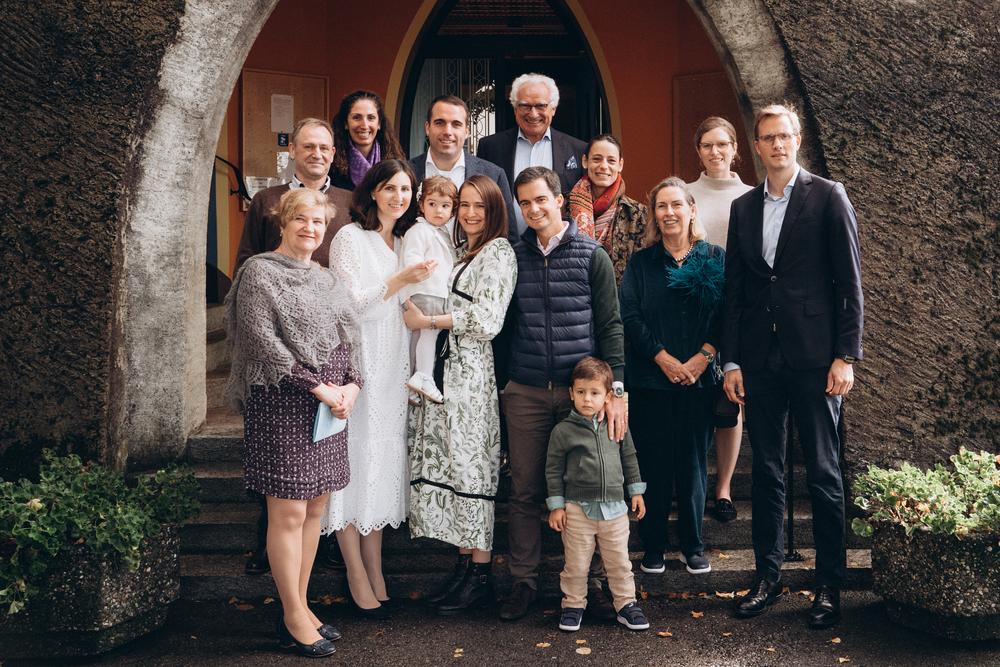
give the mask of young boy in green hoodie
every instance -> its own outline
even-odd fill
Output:
[[[604,361],[588,356],[578,362],[572,373],[570,393],[574,406],[568,417],[555,427],[550,436],[546,466],[548,521],[551,528],[562,533],[566,563],[560,577],[563,596],[559,629],[566,631],[579,631],[587,601],[587,577],[596,542],[600,549],[619,622],[632,630],[647,630],[650,624],[636,601],[635,586],[628,549],[630,523],[623,488],[627,485],[632,509],[640,520],[646,512],[642,494],[646,485],[641,479],[635,450],[631,437],[627,432],[621,445],[609,438],[607,425],[602,417],[613,379],[611,367]]]

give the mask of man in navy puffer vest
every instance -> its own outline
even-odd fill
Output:
[[[514,247],[518,264],[518,277],[508,316],[510,343],[507,370],[510,379],[503,391],[503,405],[507,423],[512,484],[509,521],[510,570],[514,583],[512,593],[500,610],[501,619],[514,620],[525,616],[537,593],[537,570],[541,554],[542,504],[547,492],[544,472],[549,434],[572,408],[569,391],[571,371],[580,359],[591,354],[609,363],[614,373],[613,392],[606,409],[611,439],[622,440],[626,429],[623,392],[624,342],[613,265],[606,251],[590,237],[578,234],[575,223],[561,219],[563,201],[558,175],[544,167],[531,167],[519,173],[514,185],[517,200],[528,227]]]

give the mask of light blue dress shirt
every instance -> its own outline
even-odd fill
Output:
[[[515,180],[521,172],[529,167],[536,166],[541,166],[553,169],[553,156],[551,132],[551,128],[548,128],[544,136],[532,145],[519,128],[515,148],[513,176]],[[517,224],[517,232],[519,237],[526,229],[526,225],[515,195],[514,202],[515,216]]]
[[[768,189],[768,180],[765,176],[764,186],[762,241],[762,256],[766,263],[773,269],[778,241],[783,224],[791,194],[801,169],[797,164],[792,177],[785,187],[780,198],[772,196]],[[723,365],[723,372],[741,369],[737,363],[728,362]]]
[[[567,499],[562,496],[551,496],[546,499],[546,504],[549,510],[564,508],[567,501],[578,505],[589,519],[600,521],[612,520],[624,515],[629,511],[629,506],[624,500],[618,501],[582,501]],[[627,493],[630,498],[645,493],[647,485],[644,481],[627,485]],[[592,426],[595,431],[599,428],[607,428],[607,422],[599,422],[596,415],[591,418]]]

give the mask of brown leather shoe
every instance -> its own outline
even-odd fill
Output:
[[[527,615],[530,607],[535,601],[537,595],[536,590],[524,582],[515,583],[511,593],[501,606],[499,616],[502,620],[511,621],[518,620]]]

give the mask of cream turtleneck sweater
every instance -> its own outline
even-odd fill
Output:
[[[712,178],[702,171],[698,180],[687,185],[695,200],[697,208],[697,217],[706,232],[708,242],[725,248],[727,237],[731,202],[741,195],[753,189],[753,187],[742,182],[738,174],[730,171],[730,177],[722,179]]]

